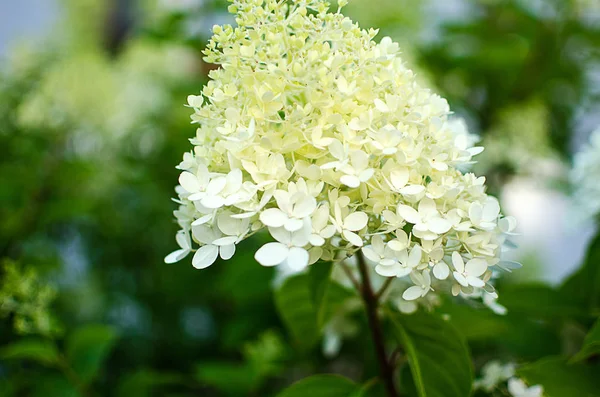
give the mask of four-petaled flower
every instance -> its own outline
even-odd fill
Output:
[[[291,232],[282,227],[274,228],[269,228],[270,233],[278,242],[271,242],[264,245],[256,252],[255,259],[262,265],[268,267],[279,265],[285,262],[290,269],[298,271],[303,269],[309,264],[309,252],[303,247],[308,244],[310,236],[310,223],[304,220],[302,229]]]
[[[410,273],[410,277],[414,284],[415,284],[404,291],[402,298],[408,301],[414,300],[423,297],[428,293],[431,288],[431,278],[428,270],[424,270],[423,272],[413,271],[415,272]]]
[[[464,287],[472,286],[475,287],[485,287],[485,282],[480,277],[486,272],[488,265],[484,259],[478,258],[470,259],[465,265],[465,263],[462,257],[458,252],[454,251],[452,255],[452,263],[455,269],[453,276],[458,283]]]

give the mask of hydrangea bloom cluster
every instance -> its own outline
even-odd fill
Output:
[[[262,246],[254,255],[259,264],[300,270],[319,260],[341,260],[362,251],[382,277],[404,277],[413,284],[403,294],[408,301],[424,297],[432,288],[432,279],[444,280],[455,295],[484,289],[493,294],[490,267],[499,263],[499,256],[506,234],[515,228],[514,218],[501,218],[498,200],[485,194],[485,178],[458,171],[483,149],[471,146],[461,124],[448,122],[449,108],[447,101],[416,84],[413,72],[404,66],[397,44],[387,37],[375,43],[376,30],[363,30],[339,12],[328,12],[329,4],[322,0],[234,0],[229,10],[237,14],[237,27],[217,26],[205,52],[206,61],[220,65],[200,95],[188,97],[189,106],[195,110],[191,120],[199,125],[193,140],[194,150],[184,155],[177,190],[180,208],[174,213],[181,228],[176,237],[181,248],[166,257],[166,262],[176,262],[195,250],[192,262],[197,269],[209,266],[219,257],[226,260],[234,255],[236,244],[258,230],[267,229],[274,241]]]
[[[574,193],[574,197],[578,211],[581,215],[587,219],[600,213],[600,184],[597,179],[600,177],[600,126],[591,135],[589,144],[584,147],[580,152],[575,155],[573,168],[570,176],[571,182],[575,189]]]

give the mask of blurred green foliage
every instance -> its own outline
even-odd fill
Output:
[[[64,0],[60,27],[43,45],[18,48],[0,68],[0,258],[4,258],[0,281],[0,396],[273,396],[294,382],[315,373],[333,373],[345,376],[322,376],[297,383],[280,396],[312,395],[328,386],[332,396],[382,396],[364,315],[355,311],[350,314],[357,331],[348,334],[337,357],[324,356],[319,347],[327,320],[355,295],[338,284],[319,285],[311,274],[294,277],[273,289],[273,271],[255,264],[252,254],[261,241],[244,241],[236,258],[199,272],[186,265],[165,265],[161,259],[173,249],[176,226],[168,209],[178,172],[175,168],[193,132],[184,103],[187,95],[200,91],[210,67],[201,61],[201,52],[212,24],[223,22],[227,2],[141,1]],[[491,175],[492,189],[497,192],[512,174],[535,174],[535,158],[550,157],[567,160],[580,115],[598,108],[599,89],[591,83],[590,71],[600,66],[600,18],[589,18],[599,11],[593,2],[548,0],[540,11],[523,0],[462,1],[463,17],[432,22],[431,3],[409,0],[374,2],[353,0],[347,12],[365,26],[376,26],[403,44],[408,62],[419,70],[423,81],[440,91],[482,137],[487,153],[477,167]],[[446,302],[434,313],[411,318],[406,330],[401,316],[386,324],[387,334],[410,342],[412,330],[445,328],[457,358],[446,361],[460,394],[473,377],[468,354],[472,356],[476,371],[491,357],[527,363],[519,372],[528,382],[543,383],[549,396],[600,395],[600,387],[592,375],[598,368],[599,266],[600,244],[595,240],[584,266],[559,288],[540,285],[499,285],[501,301],[510,311],[501,317],[486,309]],[[415,341],[415,350],[400,358],[402,384],[410,395],[440,395],[422,390],[420,374],[406,366],[418,358],[439,354],[435,347]],[[313,269],[328,274],[327,264]]]

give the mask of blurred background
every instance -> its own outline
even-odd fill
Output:
[[[187,95],[199,93],[212,66],[203,63],[201,53],[214,24],[234,23],[223,0],[1,0],[0,5],[0,255],[4,263],[4,286],[0,296],[21,296],[25,309],[18,313],[1,306],[8,320],[0,323],[0,345],[15,339],[17,334],[65,335],[83,324],[97,323],[110,326],[95,336],[119,340],[106,358],[105,368],[93,374],[98,395],[150,395],[152,389],[158,395],[265,395],[322,364],[346,371],[360,371],[360,365],[347,355],[326,363],[322,357],[300,358],[291,353],[271,296],[272,271],[257,265],[248,249],[227,263],[219,263],[200,273],[187,262],[166,266],[162,258],[176,248],[173,198],[182,153],[189,150],[195,128],[189,124],[189,109],[184,107]],[[500,197],[505,213],[519,219],[519,248],[509,254],[525,266],[507,282],[541,281],[557,285],[580,263],[595,229],[592,217],[575,206],[569,178],[573,157],[600,123],[600,2],[596,0],[382,0],[351,0],[344,12],[365,27],[380,27],[379,39],[388,35],[400,43],[406,62],[415,69],[422,83],[446,97],[457,116],[463,117],[485,147],[473,171],[487,176],[490,191]],[[40,382],[28,382],[29,372],[0,364],[0,395],[83,395],[55,372],[40,372]],[[260,242],[246,241],[246,246],[257,246]]]

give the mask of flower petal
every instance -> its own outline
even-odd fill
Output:
[[[343,228],[352,231],[357,231],[363,229],[367,225],[368,221],[368,217],[366,213],[362,212],[355,212],[350,214],[344,219],[343,224]]]
[[[176,235],[176,240],[179,246],[183,249],[187,249],[187,250],[191,249],[191,241],[189,233],[183,230],[180,230]]]
[[[216,209],[222,207],[225,203],[225,199],[222,197],[217,195],[213,196],[207,195],[201,199],[201,204],[205,207],[209,209]]]
[[[406,167],[403,167],[392,170],[390,174],[390,180],[393,186],[396,190],[400,190],[408,183],[409,177],[409,172]]]
[[[439,280],[444,280],[449,276],[450,272],[450,270],[447,264],[443,262],[438,262],[433,268],[433,276]]]
[[[464,262],[461,255],[457,252],[455,250],[452,254],[452,263],[457,272],[462,273],[465,271],[465,267]]]
[[[311,216],[316,209],[317,205],[316,198],[307,195],[294,205],[292,212],[292,216],[299,218],[303,218],[309,216]]]
[[[361,182],[359,178],[357,176],[353,175],[344,175],[340,178],[340,182],[345,185],[351,188],[355,188],[359,187]]]
[[[257,262],[263,266],[270,267],[275,266],[283,262],[288,257],[289,251],[288,247],[280,243],[275,242],[271,242],[264,245],[255,253],[255,258]]]
[[[421,260],[422,256],[422,251],[419,245],[415,245],[411,250],[409,254],[407,266],[413,268],[414,268],[420,265]]]
[[[468,261],[465,267],[465,271],[469,276],[478,277],[482,275],[486,271],[488,266],[487,262],[484,259],[476,258]]]
[[[303,226],[303,220],[301,219],[294,218],[290,218],[288,219],[287,219],[284,225],[285,229],[291,232],[294,232],[300,230]]]
[[[344,229],[341,236],[353,245],[358,247],[362,247],[363,246],[363,242],[361,237],[355,233]]]
[[[194,255],[192,259],[192,265],[197,269],[203,269],[213,264],[216,260],[218,256],[219,250],[218,246],[212,245],[206,245],[199,248]]]
[[[201,189],[197,176],[189,172],[185,171],[180,174],[179,179],[179,183],[187,192],[192,193],[196,192]]]
[[[237,236],[226,236],[214,240],[212,243],[214,245],[221,246],[225,246],[234,244],[237,240]]]
[[[221,246],[219,250],[221,258],[224,260],[228,260],[232,258],[235,253],[236,248],[235,244],[231,244],[229,245],[225,245]]]
[[[278,208],[271,208],[263,211],[260,215],[260,221],[267,226],[272,227],[279,227],[283,226],[288,219],[287,213],[286,214]]]
[[[473,286],[474,287],[482,288],[485,286],[485,282],[478,278],[473,276],[467,276],[466,279],[469,285]]]
[[[403,187],[399,192],[404,195],[416,195],[424,191],[425,187],[422,185],[410,185]]]
[[[380,255],[373,249],[371,245],[362,248],[362,252],[366,258],[376,263],[378,263],[381,259]]]
[[[290,268],[295,271],[300,271],[304,269],[308,265],[309,259],[309,253],[305,249],[296,247],[292,247],[289,251],[287,258],[287,263]]]
[[[209,195],[217,195],[223,190],[226,185],[227,181],[225,177],[216,177],[209,182],[206,189],[206,193]]]
[[[393,277],[397,276],[398,270],[399,269],[395,266],[389,266],[377,265],[375,268],[376,273],[377,273],[382,276],[387,277]]]
[[[424,290],[421,288],[417,286],[412,286],[405,290],[402,296],[402,298],[408,301],[411,301],[420,298],[423,294]]]
[[[400,216],[405,220],[410,223],[415,224],[420,223],[421,218],[418,212],[413,208],[407,205],[399,205],[397,211]]]
[[[465,287],[468,287],[469,284],[466,278],[462,274],[455,271],[454,273],[453,271],[453,275],[456,281],[461,285]]]
[[[427,221],[427,223],[429,230],[433,232],[438,234],[442,234],[448,232],[452,226],[451,222],[447,220],[440,217],[435,217]]]
[[[171,253],[164,258],[164,262],[168,264],[171,264],[177,262],[185,257],[189,254],[190,250],[188,249],[180,249]]]

